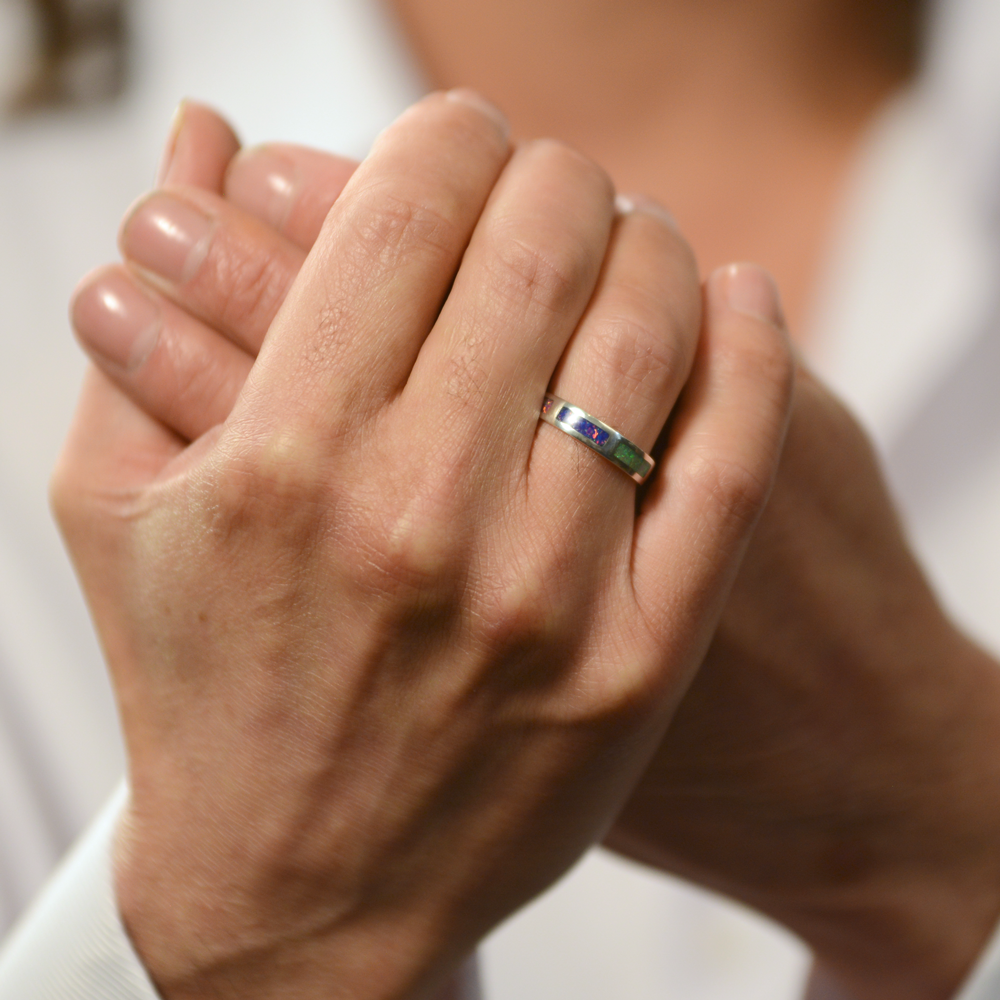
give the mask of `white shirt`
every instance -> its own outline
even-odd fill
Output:
[[[147,186],[173,106],[183,93],[211,101],[231,115],[249,142],[278,136],[361,156],[380,128],[423,90],[391,26],[373,5],[356,0],[138,0],[137,27],[141,71],[127,106],[86,120],[42,121],[0,137],[0,275],[6,363],[0,370],[0,700],[0,900],[9,914],[20,908],[120,774],[121,752],[106,681],[79,598],[44,511],[44,484],[67,422],[83,363],[70,345],[63,313],[71,284],[87,267],[112,257],[115,224],[129,200]],[[987,433],[1000,422],[980,413],[965,431],[985,453],[948,489],[919,483],[923,470],[952,457],[950,441],[907,460],[907,429],[920,426],[922,406],[933,399],[947,365],[958,366],[988,323],[995,262],[992,237],[976,221],[974,183],[940,160],[941,93],[966,106],[943,57],[934,86],[891,109],[875,127],[845,206],[843,231],[830,263],[828,284],[814,324],[821,368],[871,425],[901,489],[916,545],[948,602],[970,629],[1000,650],[999,590],[993,565],[1000,557],[1000,448]],[[654,1000],[791,1000],[800,992],[808,955],[790,936],[732,904],[597,851],[551,892],[501,928],[484,947],[487,993],[496,1000]],[[106,867],[112,805],[0,957],[0,998],[146,1000],[155,996],[117,920]],[[1000,999],[1000,972],[988,970],[961,1000]],[[978,25],[970,0],[958,0],[937,33],[946,36],[963,17]],[[8,727],[3,705],[15,705],[16,724]],[[963,61],[972,91],[982,82]]]

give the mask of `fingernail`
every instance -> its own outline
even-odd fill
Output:
[[[112,272],[101,275],[95,280],[87,280],[76,292],[72,305],[73,324],[85,345],[114,364],[128,371],[136,371],[148,357],[156,343],[161,327],[161,313],[156,303],[138,289],[121,273]]]
[[[741,263],[729,265],[719,269],[711,276],[710,284],[718,290],[727,306],[734,311],[781,326],[784,320],[779,294],[775,281],[768,271],[758,265]]]
[[[212,221],[192,206],[166,193],[155,193],[138,204],[123,224],[122,251],[129,260],[174,284],[183,284],[194,276],[208,251],[212,234]]]
[[[505,140],[509,137],[510,129],[508,120],[498,107],[477,92],[467,88],[456,88],[446,92],[445,97],[450,100],[473,108],[493,121],[500,131]]]
[[[299,169],[290,159],[266,147],[258,147],[240,153],[234,160],[229,169],[226,188],[228,196],[239,205],[280,231],[283,227],[299,193],[301,181]]]
[[[631,194],[618,194],[615,200],[616,208],[619,214],[624,215],[637,211],[655,217],[675,231],[679,231],[679,227],[675,217],[664,206],[652,199],[643,195]]]
[[[163,186],[167,182],[177,145],[178,138],[182,127],[187,102],[182,100],[178,105],[173,114],[167,139],[154,182],[155,187]]]

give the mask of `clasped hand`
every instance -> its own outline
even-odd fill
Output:
[[[604,172],[561,144],[539,141],[512,151],[502,119],[470,93],[427,97],[385,132],[336,200],[307,258],[292,240],[228,273],[241,229],[209,221],[234,210],[214,194],[187,189],[179,209],[154,195],[127,222],[124,238],[155,292],[142,292],[158,315],[155,325],[124,335],[139,305],[119,285],[118,340],[88,381],[54,487],[55,501],[96,619],[120,700],[133,794],[119,844],[117,896],[136,945],[165,995],[408,997],[433,989],[490,927],[557,877],[604,832],[644,768],[705,651],[776,466],[789,404],[792,363],[778,324],[741,307],[739,280],[718,278],[704,313],[693,256],[665,215],[653,207],[620,205]],[[637,503],[634,483],[594,453],[537,420],[548,387],[652,449],[670,419],[656,477]],[[238,308],[215,293],[222,278],[244,286]],[[237,356],[261,350],[245,383]],[[274,278],[302,267],[289,290]]]

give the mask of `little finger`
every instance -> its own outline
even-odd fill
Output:
[[[719,612],[729,586],[713,586],[721,572],[732,580],[754,525],[769,495],[787,426],[794,376],[793,357],[773,279],[759,267],[743,264],[719,269],[706,281],[704,322],[694,367],[674,415],[669,442],[659,473],[644,501],[636,527],[633,564],[633,587],[646,622],[655,622],[664,637],[683,633],[684,617],[702,623],[706,645],[714,619],[702,606],[704,593],[716,594]],[[676,599],[680,592],[690,595],[687,604]]]

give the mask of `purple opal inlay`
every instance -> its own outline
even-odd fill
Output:
[[[611,436],[609,432],[597,426],[586,418],[573,413],[568,407],[563,407],[557,417],[557,421],[566,425],[593,441],[597,446],[604,446],[609,441]]]

